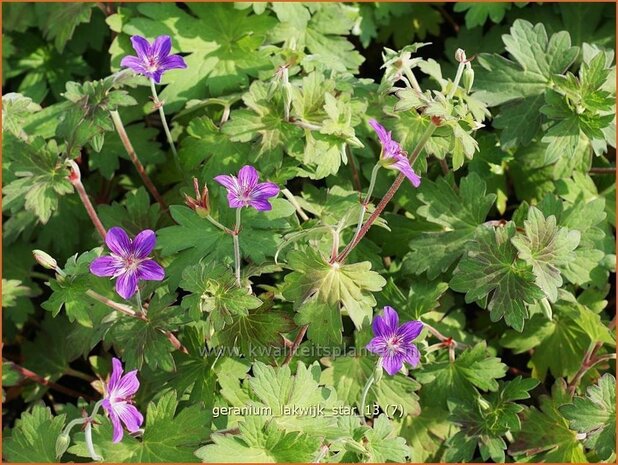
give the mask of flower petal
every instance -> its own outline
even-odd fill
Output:
[[[138,56],[142,61],[146,62],[150,54],[151,48],[150,44],[145,38],[138,35],[133,35],[131,38],[132,45]]]
[[[163,70],[159,69],[157,69],[157,70],[153,72],[149,72],[145,73],[146,76],[152,79],[155,83],[159,84],[161,79],[162,73],[163,75]]]
[[[390,135],[383,126],[374,119],[370,119],[369,122],[370,126],[375,130],[382,145],[384,145],[390,141],[391,139]]]
[[[245,165],[239,170],[238,177],[238,182],[241,188],[252,188],[256,186],[258,182],[259,178],[257,171],[255,168],[249,165]]]
[[[144,280],[148,280],[159,281],[163,280],[165,276],[165,271],[162,266],[155,261],[151,259],[147,259],[142,262],[138,265],[138,279]]]
[[[142,424],[144,419],[142,415],[135,406],[125,402],[121,402],[114,405],[114,409],[122,422],[123,422],[129,432],[135,432],[139,429]]]
[[[268,211],[272,210],[272,206],[269,202],[268,200],[261,199],[257,199],[255,200],[251,200],[247,203],[254,208],[259,211]]]
[[[142,231],[136,235],[132,242],[133,253],[136,258],[142,259],[147,257],[152,251],[156,243],[156,237],[154,231],[147,229]]]
[[[383,310],[384,319],[384,323],[389,330],[389,333],[392,334],[396,333],[397,329],[398,329],[399,319],[397,312],[393,308],[389,306],[385,306]]]
[[[385,339],[391,336],[391,331],[385,322],[384,318],[381,316],[375,316],[373,320],[372,325],[373,332],[376,337],[381,337]]]
[[[382,356],[387,355],[388,351],[386,343],[386,339],[378,336],[373,338],[366,347],[369,351],[378,355]]]
[[[120,418],[111,405],[110,408],[105,410],[109,411],[108,412],[110,420],[112,424],[113,430],[113,443],[117,443],[121,441],[124,433]]]
[[[134,295],[137,290],[137,282],[138,284],[137,274],[133,271],[127,271],[119,276],[116,281],[116,291],[119,295],[125,299],[130,299]]]
[[[123,264],[121,260],[115,257],[111,256],[103,256],[95,259],[91,262],[90,267],[90,272],[96,276],[103,277],[111,277],[116,275],[124,269]]]
[[[403,363],[404,355],[399,353],[394,354],[382,357],[382,365],[388,374],[392,376],[396,374],[402,369]]]
[[[171,48],[172,44],[171,39],[169,35],[159,35],[154,41],[152,46],[150,50],[150,54],[159,64],[169,55]]]
[[[135,72],[139,74],[144,74],[146,71],[143,61],[139,58],[135,56],[125,56],[121,61],[120,66],[123,67],[129,68]]]
[[[131,242],[126,232],[122,228],[118,227],[114,227],[109,229],[106,235],[105,240],[106,244],[110,250],[121,257],[125,257],[130,254],[131,250]]]
[[[236,177],[228,175],[219,175],[215,177],[214,176],[214,180],[225,187],[229,191],[237,192],[239,187]]]
[[[239,196],[234,192],[229,192],[227,196],[228,204],[229,208],[241,208],[246,206],[246,202],[240,200]]]
[[[256,200],[261,199],[266,199],[278,195],[279,191],[280,191],[279,187],[275,184],[271,182],[263,182],[265,183],[260,183],[256,185],[254,189],[252,189],[251,194],[251,198]]]
[[[418,337],[422,331],[423,327],[423,322],[415,320],[413,321],[407,322],[400,326],[397,331],[397,334],[402,337],[405,343],[409,343]]]
[[[140,384],[137,375],[137,370],[132,370],[125,375],[121,377],[119,381],[115,387],[113,392],[110,392],[111,401],[113,407],[115,403],[113,398],[120,399],[125,399],[135,394],[139,388]]]
[[[402,173],[409,179],[413,186],[417,188],[420,186],[421,180],[420,176],[417,175],[412,168],[407,158],[401,156],[395,163],[390,166],[396,169]]]
[[[416,368],[420,360],[420,353],[418,349],[415,345],[411,344],[406,353],[404,357],[404,361],[409,364],[413,367]]]
[[[188,68],[186,64],[183,57],[179,55],[172,55],[165,58],[159,62],[159,68],[164,71],[168,70],[177,69],[183,69]]]
[[[112,360],[112,372],[108,383],[106,387],[107,391],[106,396],[110,393],[115,390],[122,376],[123,372],[123,368],[122,363],[118,358],[114,357]]]

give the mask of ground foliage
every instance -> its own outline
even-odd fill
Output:
[[[74,429],[65,448],[55,448],[63,428],[99,400],[114,354],[122,359],[127,370],[138,369],[141,386],[134,403],[145,414],[144,432],[113,444],[111,421],[100,412],[92,431],[96,450],[106,461],[395,462],[523,461],[572,462],[615,461],[615,287],[615,175],[607,169],[615,165],[615,12],[612,4],[463,3],[124,3],[3,3],[3,28],[3,458],[12,462],[89,461],[84,432]],[[141,291],[149,310],[146,322],[112,310],[91,293],[122,303],[111,282],[88,273],[89,263],[103,252],[102,244],[69,178],[65,159],[77,162],[87,191],[105,228],[121,226],[133,235],[149,227],[157,232],[156,258],[166,269],[166,281],[147,284]],[[413,167],[423,178],[419,189],[404,183],[371,231],[341,264],[331,265],[338,249],[351,241],[360,211],[359,190],[365,192],[380,149],[368,119],[377,118],[411,154],[430,125],[438,123]],[[374,369],[376,357],[365,351],[355,356],[337,356],[337,350],[363,349],[371,337],[371,321],[385,304],[397,309],[402,321],[419,319],[438,329],[444,340],[425,330],[420,337],[421,366],[391,377],[386,374],[368,390],[367,400],[376,410],[366,424],[348,410],[361,404],[361,391]],[[208,186],[211,216],[231,227],[235,218],[213,176],[234,173],[245,164],[255,165],[262,177],[288,189],[267,213],[245,209],[240,240],[245,288],[234,285],[232,238],[184,204],[184,194],[193,195],[192,176]],[[132,53],[130,35],[150,38],[167,33],[189,67],[165,73],[159,90],[179,152],[180,172],[175,164],[145,78],[118,69],[122,57]],[[148,193],[116,133],[109,111],[118,110],[141,163],[169,206],[169,212]],[[366,219],[395,178],[391,171],[380,169]],[[32,249],[43,249],[56,259],[63,274],[40,267],[31,256]],[[473,67],[454,88],[457,48],[464,49]],[[222,407],[270,410],[262,415],[214,414]],[[296,355],[286,364],[287,351],[305,324],[308,328]],[[399,78],[412,70],[425,93],[417,93]],[[322,415],[280,414],[289,407],[322,409]],[[170,343],[170,333],[180,341],[182,351]]]

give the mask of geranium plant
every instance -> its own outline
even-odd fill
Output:
[[[9,462],[574,462],[615,461],[615,18],[612,4],[481,3],[3,3],[3,459]]]

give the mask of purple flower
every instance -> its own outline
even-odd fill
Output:
[[[127,56],[122,59],[121,66],[130,68],[137,73],[142,74],[152,79],[159,84],[162,75],[165,71],[173,69],[183,69],[188,67],[180,55],[169,55],[172,45],[170,36],[164,35],[158,36],[154,41],[152,45],[144,38],[135,34],[131,39],[133,47],[138,56]]]
[[[113,426],[113,443],[121,442],[123,435],[123,428],[121,422],[124,424],[128,431],[132,433],[138,431],[144,420],[142,415],[132,403],[132,398],[139,388],[140,384],[137,378],[137,370],[133,370],[123,376],[123,369],[121,361],[116,358],[112,358],[113,369],[109,381],[105,386],[105,395],[102,404],[103,408],[107,411]]]
[[[213,179],[226,188],[228,193],[228,203],[230,208],[239,208],[251,206],[259,211],[268,211],[273,208],[268,199],[275,196],[279,193],[279,187],[275,184],[270,182],[258,183],[258,172],[252,166],[246,165],[241,168],[238,174],[238,177],[229,175],[219,175]]]
[[[402,148],[399,143],[393,140],[390,130],[387,132],[385,128],[374,119],[370,119],[369,123],[376,132],[379,138],[382,148],[382,159],[385,167],[398,170],[408,178],[414,187],[419,187],[421,182],[420,176],[415,173],[410,164],[407,154]]]
[[[148,257],[155,245],[156,241],[155,233],[151,230],[143,230],[132,241],[123,229],[118,227],[112,227],[107,233],[105,239],[106,244],[112,253],[108,256],[104,256],[94,259],[90,266],[90,272],[97,276],[117,278],[116,285],[116,292],[125,299],[130,299],[138,289],[138,280],[150,280],[159,281],[163,279],[165,275],[164,269],[157,263]]]
[[[420,353],[412,341],[419,336],[423,328],[422,322],[418,321],[411,321],[399,326],[399,318],[397,313],[391,306],[385,306],[383,312],[383,316],[375,316],[372,327],[375,336],[366,347],[370,351],[380,356],[380,363],[390,375],[394,375],[401,370],[404,362],[416,367],[420,359]]]

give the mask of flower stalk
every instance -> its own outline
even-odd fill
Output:
[[[145,186],[164,211],[169,211],[169,207],[157,189],[148,175],[144,167],[139,160],[130,140],[117,110],[112,110],[110,113],[115,128],[126,151],[131,161],[135,167]]]
[[[67,160],[66,163],[68,164],[70,171],[68,178],[71,183],[75,188],[86,211],[102,240],[105,240],[106,234],[105,228],[100,220],[92,203],[89,198],[81,181],[81,173],[78,164],[72,160]]]
[[[177,151],[167,122],[163,106],[163,102],[159,100],[154,79],[150,78],[151,89],[154,105],[158,109],[160,117],[167,140],[170,145],[173,155],[176,166],[180,173],[182,172],[180,163]]]
[[[372,193],[374,189],[377,176],[379,170],[381,166],[379,162],[374,166],[371,175],[370,183],[365,199],[361,203],[361,209],[359,215],[357,226],[355,233],[351,242],[355,242],[356,241],[362,227],[364,218]]]
[[[370,377],[367,380],[363,389],[361,396],[361,404],[360,402],[361,408],[361,420],[363,424],[366,424],[365,414],[366,400],[368,392],[370,388],[373,384],[375,380],[375,375],[373,372]]]
[[[241,288],[241,259],[239,241],[239,236],[241,224],[241,208],[236,208],[236,220],[233,237],[234,248],[235,266],[235,270],[236,284]]]

